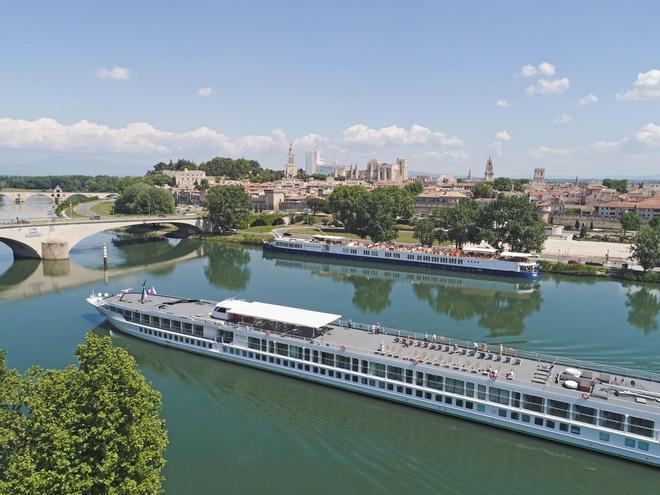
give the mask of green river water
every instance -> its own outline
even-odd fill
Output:
[[[379,264],[349,264],[283,255],[265,255],[261,250],[188,240],[113,247],[113,234],[105,233],[88,238],[73,249],[70,262],[13,262],[9,249],[0,244],[0,347],[7,350],[9,365],[23,370],[30,366],[63,367],[73,362],[73,352],[88,331],[112,335],[113,340],[132,354],[145,375],[161,393],[170,442],[167,452],[165,492],[169,494],[246,493],[292,494],[381,493],[521,493],[552,494],[657,493],[660,476],[656,469],[518,434],[148,344],[101,327],[102,319],[83,299],[92,291],[114,292],[124,288],[140,288],[145,279],[161,293],[215,299],[233,296],[338,313],[357,321],[378,322],[382,325],[510,346],[660,372],[660,292],[657,287],[545,275],[538,284],[417,270],[403,271]],[[106,281],[101,270],[101,246],[109,246],[111,267]]]

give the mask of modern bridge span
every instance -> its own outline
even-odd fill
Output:
[[[8,224],[0,225],[0,242],[4,243],[10,247],[15,258],[26,258],[50,260],[57,259],[68,259],[70,248],[87,237],[107,230],[145,224],[166,224],[175,226],[185,233],[192,235],[207,231],[207,220],[201,217],[185,216],[142,217],[136,216],[129,217],[115,217],[97,220],[82,219],[33,221],[28,223]]]

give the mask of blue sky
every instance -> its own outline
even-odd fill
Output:
[[[0,22],[0,173],[95,173],[141,174],[155,162],[183,157],[204,160],[216,155],[253,157],[274,169],[283,165],[289,140],[293,141],[300,166],[306,150],[320,149],[328,161],[364,164],[371,157],[386,161],[407,157],[412,170],[454,174],[481,173],[488,155],[493,155],[496,175],[529,176],[534,167],[545,166],[547,176],[660,175],[660,2],[541,2],[325,1],[277,2],[29,2],[5,4]]]

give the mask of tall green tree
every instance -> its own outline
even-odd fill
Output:
[[[617,192],[624,193],[626,192],[627,188],[628,181],[625,179],[619,179],[621,180],[606,178],[602,182],[603,185],[609,188],[615,189]]]
[[[387,188],[378,188],[368,193],[365,198],[357,206],[357,223],[356,233],[364,237],[370,237],[373,242],[389,242],[393,240],[397,237],[398,231],[396,224],[397,200]]]
[[[424,188],[423,184],[421,180],[415,179],[405,185],[404,187],[408,192],[414,196],[416,196],[422,193],[424,189]]]
[[[626,211],[620,216],[619,220],[621,224],[623,231],[624,237],[627,231],[638,231],[641,226],[641,218],[636,215],[630,211]]]
[[[429,217],[416,220],[414,224],[413,236],[416,240],[417,238],[423,246],[432,246],[436,238],[436,223],[433,218]]]
[[[660,227],[644,226],[639,229],[633,240],[632,253],[632,257],[642,266],[645,271],[651,270],[660,265]]]
[[[0,373],[0,394],[7,395],[6,387],[18,386],[18,392],[9,390],[10,418],[4,417],[0,429],[7,431],[9,439],[0,475],[0,492],[14,495],[51,494],[83,494],[154,495],[160,493],[167,435],[160,414],[160,397],[140,373],[133,358],[123,349],[113,346],[109,338],[88,334],[76,352],[78,365],[59,370],[31,369],[20,379],[4,368]]]
[[[504,177],[496,177],[493,182],[493,188],[498,191],[511,191],[513,186],[513,182],[510,178]]]
[[[311,196],[306,199],[306,204],[313,212],[314,215],[319,211],[325,211],[328,207],[328,200],[324,198]]]
[[[434,211],[434,215],[440,224],[439,227],[446,233],[446,237],[453,242],[457,248],[462,248],[464,244],[472,242],[476,243],[480,243],[479,221],[481,210],[477,202],[469,198],[462,198],[454,208],[445,209],[444,213]]]
[[[486,182],[480,182],[475,185],[472,190],[473,197],[476,199],[479,198],[492,198],[496,195],[492,185]]]
[[[393,212],[395,219],[403,223],[409,222],[415,213],[414,202],[414,196],[407,188],[398,186],[387,186],[385,187],[378,188],[374,191],[382,191],[388,195],[391,199],[391,204],[393,208]]]
[[[250,214],[250,200],[249,196],[242,186],[236,185],[226,185],[222,186],[215,186],[208,190],[205,201],[205,205],[208,210],[210,219],[215,229],[223,233],[236,229],[244,227]]]
[[[342,223],[347,232],[355,233],[359,233],[360,229],[358,223],[358,205],[365,201],[368,194],[367,190],[363,187],[359,186],[346,186],[342,185],[335,188],[328,198],[328,207],[333,214],[335,219]]]
[[[142,182],[138,182],[127,187],[116,200],[114,208],[116,213],[129,214],[169,214],[174,212],[175,206],[173,195],[168,190],[156,187]]]
[[[540,251],[547,237],[545,233],[545,226],[539,219],[535,207],[526,197],[507,197],[501,194],[494,202],[484,207],[479,223],[483,238],[501,252],[506,244],[514,251],[527,252]]]

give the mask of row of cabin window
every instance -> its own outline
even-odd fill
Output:
[[[420,386],[471,397],[475,397],[475,384],[470,382],[412,370],[377,362],[373,362],[331,353],[303,348],[299,346],[248,337],[248,347],[276,354],[314,362],[320,362],[325,365],[363,373],[400,382],[413,383]],[[587,406],[574,404],[572,408],[569,403],[527,394],[523,394],[492,386],[478,385],[476,395],[478,399],[509,406],[516,407],[561,418],[571,419],[580,422],[632,433],[653,438],[655,424],[652,420],[630,416],[626,419],[625,415],[605,410],[599,410]]]
[[[144,314],[111,306],[108,308],[112,311],[123,315],[126,320],[151,326],[171,331],[192,335],[199,337],[203,337],[203,326],[180,321],[172,319],[162,318],[156,316]],[[225,342],[231,342],[233,339],[233,332],[217,329],[218,340]]]
[[[438,263],[464,265],[464,260],[458,258],[423,255],[408,254],[407,257],[408,260],[427,261]]]
[[[378,251],[362,250],[363,255],[368,256],[378,256]]]
[[[392,252],[385,252],[385,257],[387,258],[391,258],[400,259],[401,256],[400,253]]]
[[[139,328],[139,332],[150,335],[165,339],[197,346],[205,348],[211,348],[212,344],[205,341],[197,340],[193,338],[184,337],[171,334],[148,329]]]
[[[270,356],[255,354],[249,351],[229,348],[229,353],[264,361],[268,361],[274,364],[329,376],[335,378],[380,388],[425,399],[474,410],[476,404],[471,401],[429,392],[384,382],[334,370],[328,370],[314,366],[290,361]],[[509,417],[510,419],[548,428],[554,430],[558,426],[556,421],[516,411],[508,411],[504,409],[498,409],[498,415],[504,418]],[[625,446],[645,451],[649,451],[649,442],[628,438],[624,438]],[[576,435],[582,434],[580,426],[558,422],[559,430]],[[448,378],[445,380],[446,392],[456,393],[461,390],[460,381]],[[498,397],[502,397],[501,390],[494,387],[488,387],[488,399],[495,402]],[[474,397],[474,384],[467,382],[465,386],[466,396]],[[610,433],[600,431],[598,436],[601,441],[610,442]],[[485,404],[477,403],[476,408],[478,412],[485,412]],[[482,385],[478,385],[479,392],[483,392]],[[437,386],[438,380],[430,382]]]

